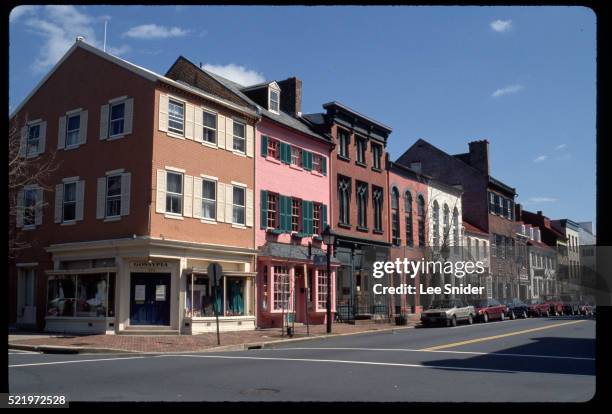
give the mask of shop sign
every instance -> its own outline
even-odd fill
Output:
[[[166,285],[156,285],[156,301],[165,301],[166,299]]]
[[[162,270],[167,270],[170,266],[169,262],[139,261],[130,263],[132,268],[142,272],[156,272]]]
[[[141,304],[145,302],[145,291],[146,285],[135,285],[134,295],[134,299],[137,304]]]

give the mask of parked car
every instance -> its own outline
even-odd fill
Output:
[[[563,301],[559,298],[551,296],[552,297],[545,297],[543,301],[549,305],[550,315],[559,316],[563,314],[564,312],[564,305]]]
[[[480,299],[473,302],[474,307],[476,312],[476,319],[485,323],[491,320],[504,320],[508,311],[507,306],[502,304],[495,299]]]
[[[580,310],[580,304],[577,298],[571,295],[561,295],[561,299],[563,302],[563,314],[568,315],[578,315]]]
[[[546,303],[545,303],[543,299],[539,298],[531,298],[526,303],[528,306],[528,312],[529,316],[538,317],[542,316],[546,316],[546,317],[550,316],[550,306]]]
[[[469,324],[472,324],[475,316],[475,311],[474,307],[465,303],[460,299],[443,299],[441,300],[434,300],[429,308],[425,311],[421,313],[421,321],[423,326],[429,326],[435,324],[444,324],[447,326],[456,326],[458,322],[465,321]]]
[[[502,300],[502,303],[506,305],[508,309],[507,317],[511,319],[521,318],[526,319],[529,314],[529,306],[518,298],[507,298]]]
[[[587,316],[592,316],[594,311],[594,306],[587,302],[588,303],[583,303],[579,305],[579,314]]]

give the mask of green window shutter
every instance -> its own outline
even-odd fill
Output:
[[[280,204],[281,208],[281,219],[280,228],[285,231],[290,231],[291,227],[291,197],[281,196]]]
[[[279,218],[280,216],[279,225],[279,229],[284,230],[285,228],[286,213],[285,210],[285,196],[280,195],[278,196],[278,200]]]
[[[327,157],[323,156],[321,156],[321,162],[323,176],[327,174]]]
[[[268,155],[268,136],[262,135],[261,138],[261,154],[264,158],[265,157]]]
[[[322,212],[321,213],[322,217],[322,221],[323,225],[322,226],[321,232],[326,228],[327,224],[327,206],[326,204],[322,204],[322,209],[321,207]]]
[[[289,164],[290,162],[290,147],[288,144],[281,142],[280,147],[281,157],[281,161],[284,163]]]
[[[267,202],[268,200],[267,195],[267,191],[263,190],[261,190],[260,195],[260,228],[262,229],[266,229],[267,227]]]
[[[312,170],[312,155],[314,155],[310,152],[308,152],[308,169],[311,170]]]
[[[303,233],[307,233],[308,223],[307,205],[307,201],[302,200],[302,208],[301,212],[302,216],[302,227],[301,232]]]
[[[309,201],[308,204],[308,234],[311,235],[313,234],[314,230],[313,215],[314,217],[314,205],[313,201]]]
[[[309,152],[305,150],[303,150],[302,153],[302,167],[306,170],[310,171],[312,167],[311,168],[311,163],[312,157],[311,159],[312,154]]]

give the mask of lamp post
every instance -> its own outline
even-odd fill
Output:
[[[329,225],[327,225],[322,234],[323,241],[327,246],[327,292],[326,309],[327,329],[327,333],[330,334],[332,333],[332,315],[331,308],[332,310],[331,297],[332,280],[331,277],[331,250],[334,246],[336,235],[332,231]]]

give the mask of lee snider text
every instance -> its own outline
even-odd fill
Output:
[[[419,294],[424,295],[453,294],[483,294],[485,287],[481,286],[474,286],[470,284],[453,286],[452,284],[446,284],[443,286],[426,286],[422,284],[415,286],[405,284],[401,284],[398,286],[384,286],[381,284],[373,284],[373,290],[374,294],[409,295]]]

